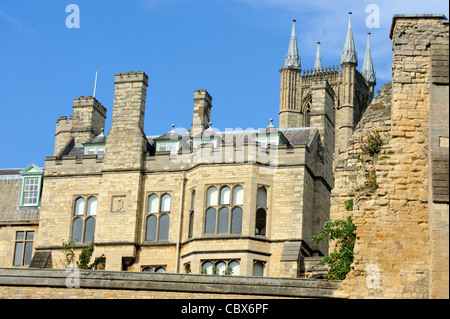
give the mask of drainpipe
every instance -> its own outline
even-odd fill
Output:
[[[176,247],[176,252],[175,269],[175,273],[179,273],[179,258],[180,246],[181,234],[182,214],[184,198],[184,190],[185,178],[185,174],[184,172],[181,176],[180,196],[180,203],[179,216],[178,231],[178,235]]]

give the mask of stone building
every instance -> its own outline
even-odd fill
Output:
[[[95,240],[95,257],[106,256],[100,269],[156,272],[278,277],[302,277],[307,266],[329,251],[328,244],[314,245],[310,237],[318,233],[325,221],[351,216],[356,226],[355,262],[350,273],[339,288],[326,296],[377,298],[439,298],[448,297],[448,22],[443,15],[395,15],[391,30],[394,57],[391,83],[386,83],[374,100],[375,72],[372,64],[369,37],[361,73],[357,69],[357,59],[350,18],[339,67],[322,67],[319,42],[314,69],[302,71],[294,24],[285,63],[281,70],[279,128],[272,124],[257,130],[233,130],[222,132],[212,129],[213,100],[206,90],[194,90],[193,118],[189,130],[176,129],[157,135],[146,135],[143,130],[148,76],[143,72],[116,73],[111,129],[106,135],[103,131],[107,110],[93,97],[74,98],[73,115],[57,120],[54,155],[46,158],[44,169],[31,165],[23,170],[0,170],[1,199],[0,204],[0,267],[15,266],[18,247],[26,247],[26,231],[33,232],[32,256],[22,248],[20,256],[34,267],[63,268],[62,243],[73,240],[78,252]],[[378,157],[362,162],[356,157],[369,133],[376,131],[387,135]],[[374,176],[378,187],[369,193],[364,185]],[[26,188],[28,176],[37,178],[38,187]],[[353,210],[348,210],[343,202],[353,199]],[[29,199],[33,208],[24,206],[24,200]],[[25,196],[25,190],[36,192]]]
[[[40,199],[39,234],[34,240],[35,259],[50,267],[62,267],[62,242],[74,241],[78,250],[94,240],[96,244],[95,257],[105,255],[104,269],[165,272],[218,273],[282,277],[298,277],[306,258],[327,255],[327,244],[315,245],[310,240],[329,218],[330,194],[333,184],[332,172],[335,144],[341,148],[372,98],[375,76],[369,50],[361,75],[356,69],[357,63],[350,18],[340,67],[321,67],[319,53],[314,71],[301,72],[294,22],[285,64],[281,69],[280,128],[273,127],[272,121],[266,128],[251,131],[235,130],[220,132],[211,127],[213,108],[212,98],[206,90],[195,90],[193,115],[190,131],[175,130],[156,136],[148,136],[143,132],[148,76],[143,72],[116,73],[111,129],[106,136],[103,131],[107,110],[95,97],[82,97],[73,99],[73,116],[59,118],[56,124],[54,155],[46,158]],[[3,265],[11,267],[11,260],[4,260]]]

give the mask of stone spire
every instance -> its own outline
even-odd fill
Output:
[[[351,12],[349,12],[349,17],[348,28],[345,43],[344,48],[341,55],[341,64],[346,63],[352,63],[356,65],[358,64],[357,59],[357,53],[355,49],[355,47],[352,29],[351,24]]]
[[[368,83],[376,83],[376,74],[374,69],[371,55],[370,42],[370,33],[368,33],[367,44],[365,56],[361,73],[364,77]]]
[[[322,70],[322,61],[320,51],[320,42],[317,42],[317,50],[315,63],[314,67],[314,71],[318,71]]]
[[[297,40],[296,39],[295,24],[296,20],[293,20],[293,24],[288,53],[285,59],[285,63],[284,67],[288,67],[297,69],[301,69],[301,60],[300,56],[298,52]]]

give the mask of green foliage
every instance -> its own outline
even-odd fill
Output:
[[[223,274],[227,276],[232,275],[233,275],[233,270],[229,265],[225,270]]]
[[[75,258],[75,254],[73,250],[75,243],[72,241],[65,243],[64,241],[62,244],[62,249],[65,256],[65,259],[62,261],[64,265],[64,267],[67,267],[74,262]]]
[[[353,211],[353,199],[349,199],[344,201],[345,209],[348,211]]]
[[[76,262],[78,269],[95,269],[97,265],[105,261],[105,256],[103,255],[99,257],[95,258],[93,263],[89,264],[96,245],[93,241],[89,246],[83,249],[78,257],[78,261]],[[74,251],[75,243],[72,241],[66,243],[64,242],[62,243],[63,251],[65,258],[63,262],[66,267],[74,263],[75,259],[75,253]]]
[[[350,267],[353,261],[354,257],[353,251],[356,239],[356,235],[355,233],[356,227],[353,223],[350,216],[345,220],[341,220],[329,221],[325,223],[322,230],[318,235],[311,238],[314,243],[318,244],[327,238],[330,240],[336,240],[334,251],[327,256],[323,258],[319,265],[323,265],[328,264],[329,269],[326,278],[333,280],[343,280],[350,271]]]
[[[370,132],[367,138],[363,143],[361,146],[361,151],[362,149],[363,154],[373,157],[374,155],[379,153],[383,144],[383,141],[379,133],[380,132],[375,131],[372,135]]]

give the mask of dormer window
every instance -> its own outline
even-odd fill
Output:
[[[98,158],[103,158],[104,156],[105,149],[105,145],[104,143],[90,144],[87,143],[83,145],[85,146],[84,155],[97,155]]]
[[[39,206],[41,189],[42,181],[43,170],[31,163],[29,166],[20,172],[23,180],[22,185],[22,190],[21,195],[20,206]]]
[[[170,141],[160,142],[158,141],[156,144],[156,150],[161,152],[166,151],[170,151],[170,153],[177,153],[180,147],[180,143],[178,142],[168,142]]]

